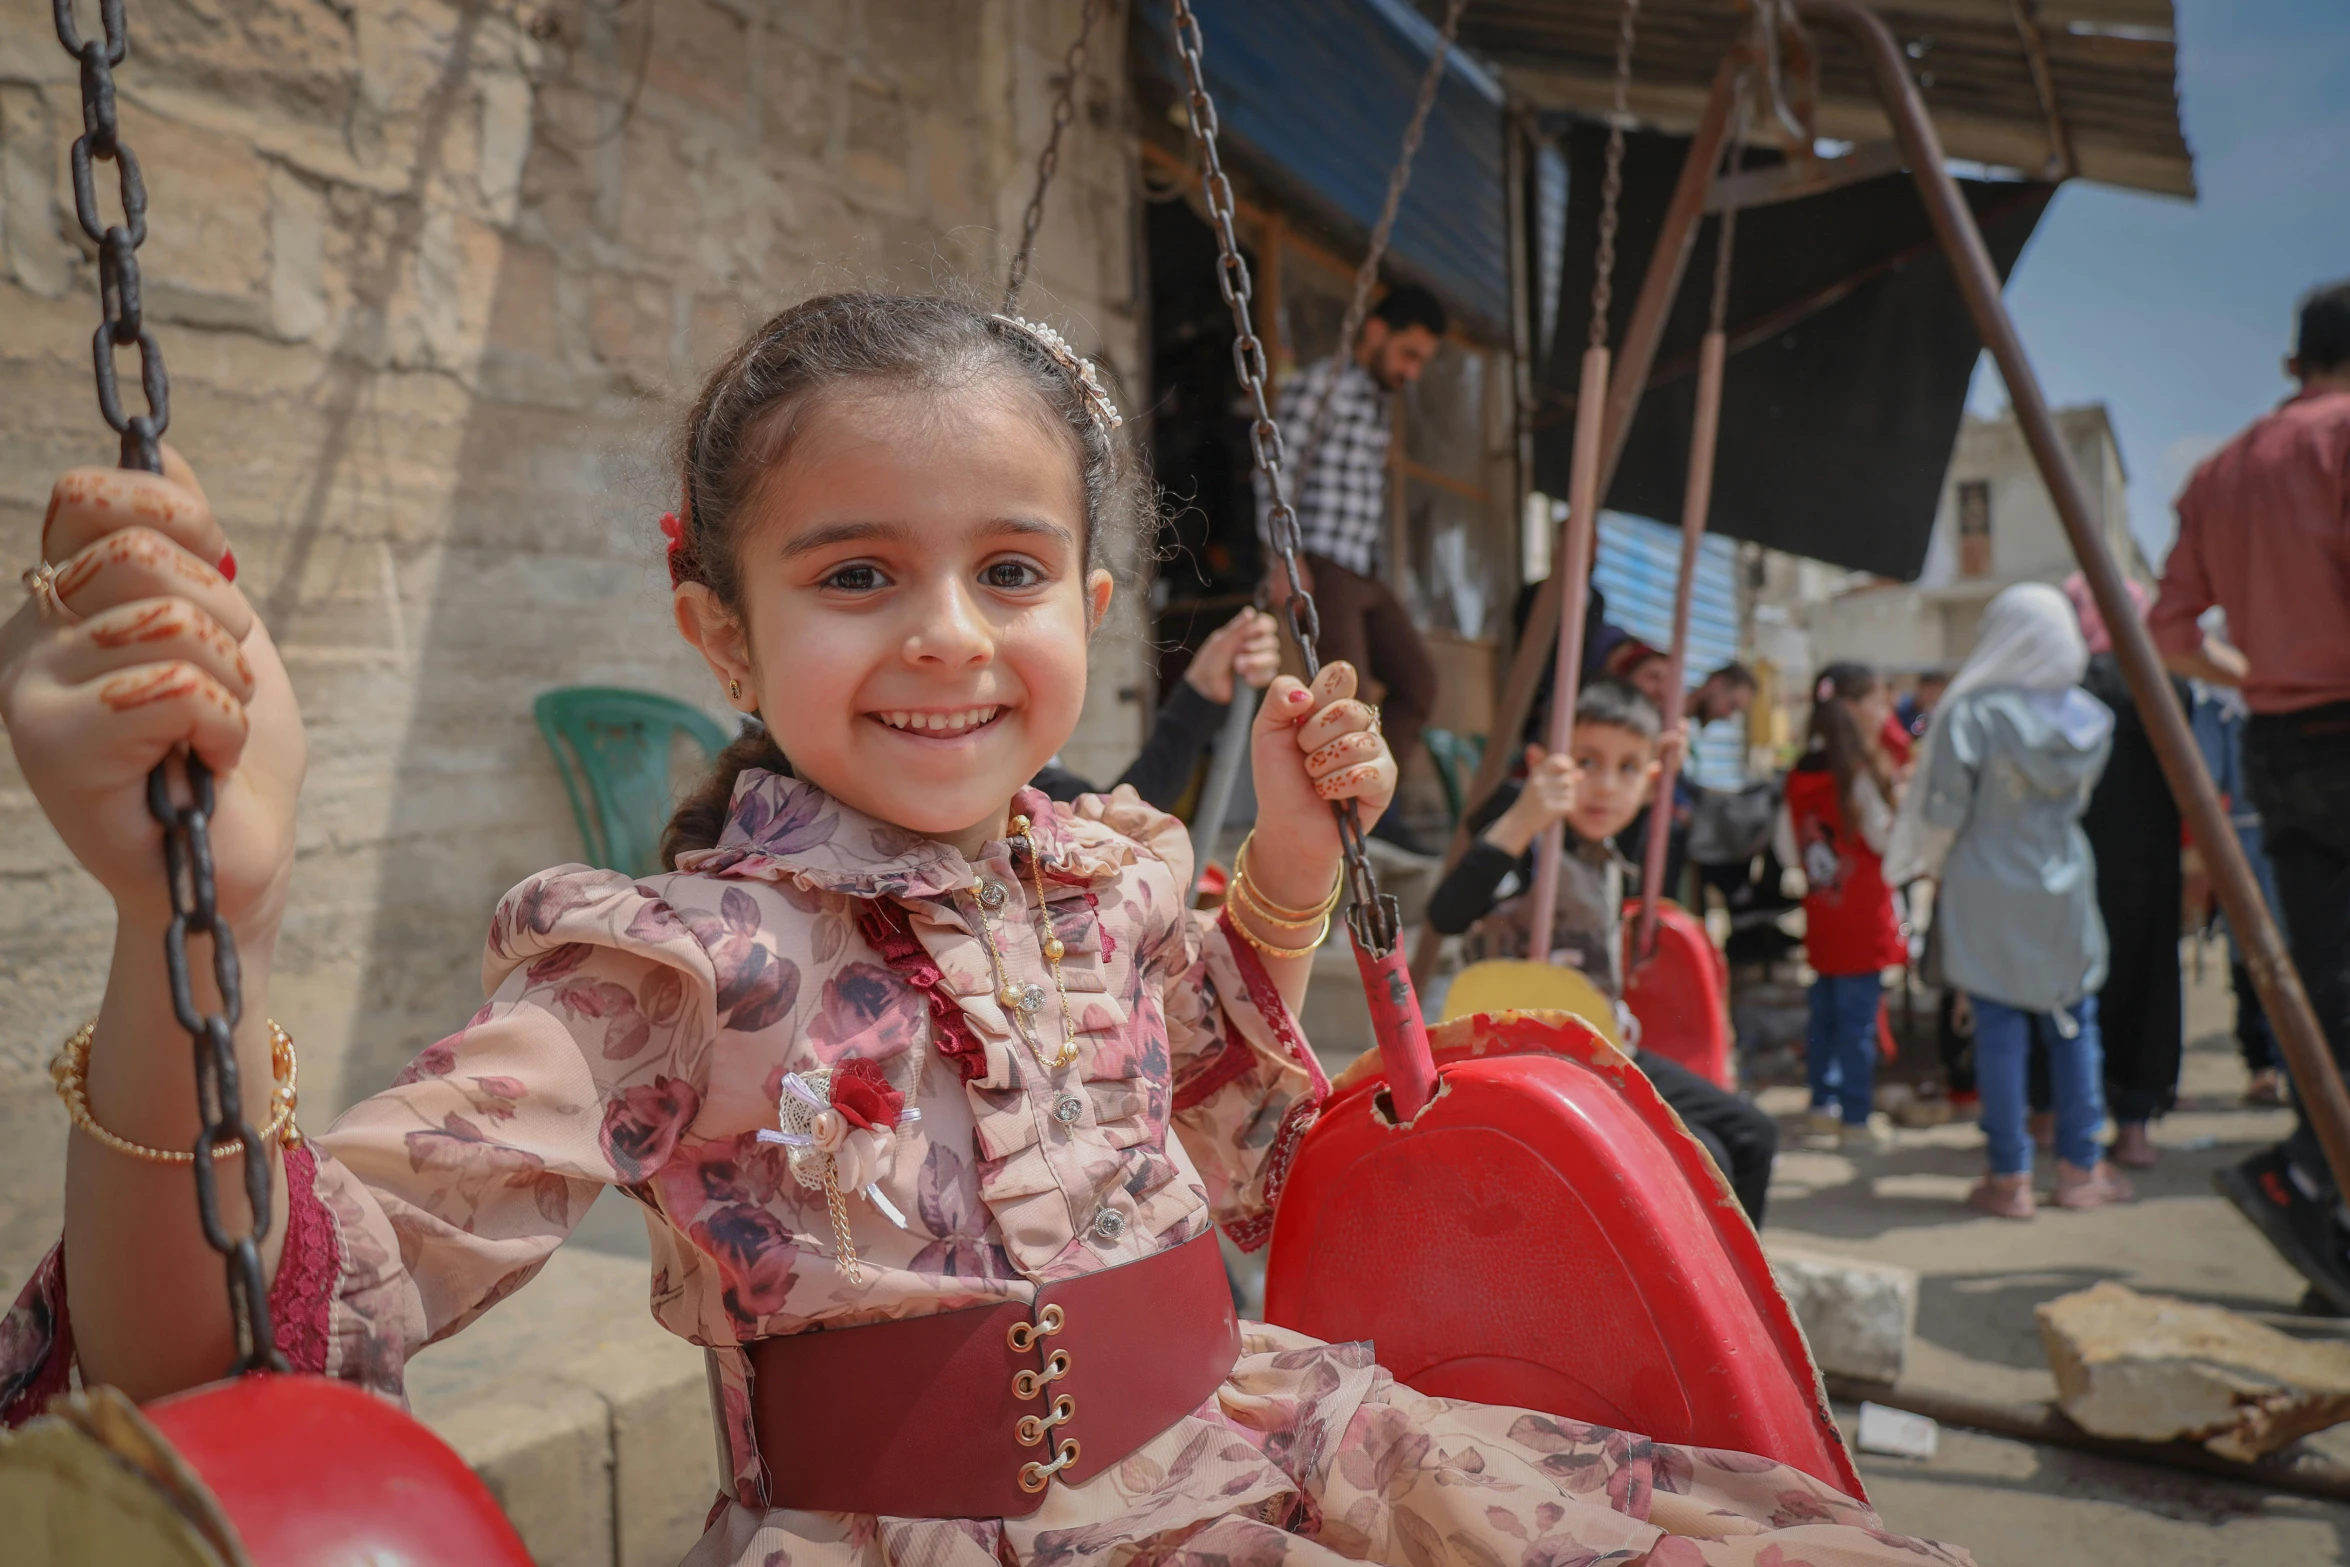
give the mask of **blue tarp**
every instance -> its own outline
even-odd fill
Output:
[[[1215,97],[1224,138],[1321,213],[1365,236],[1376,221],[1436,32],[1401,0],[1192,0],[1200,24],[1208,88]],[[1392,268],[1433,288],[1486,335],[1506,342],[1510,308],[1504,132],[1499,84],[1456,50],[1449,63],[1402,205],[1390,252]],[[1182,80],[1165,7],[1138,7],[1137,48],[1142,65],[1170,86]]]

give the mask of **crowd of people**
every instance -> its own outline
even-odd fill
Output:
[[[1829,663],[1814,682],[1802,749],[1785,775],[1767,861],[1800,883],[1810,994],[1807,1135],[1849,1143],[1883,1140],[1874,1084],[1885,1030],[1882,975],[1909,965],[1938,994],[1939,1096],[1982,1124],[1988,1167],[1967,1201],[1990,1215],[2025,1220],[2035,1213],[2034,1153],[2054,1154],[2053,1202],[2077,1209],[2133,1200],[2127,1169],[2156,1163],[2152,1125],[2176,1105],[2183,1054],[2181,910],[2212,907],[2144,715],[2123,676],[2112,632],[2079,574],[2062,584],[2018,583],[1992,599],[1964,663],[1896,681],[1857,662]],[[2179,500],[2180,531],[2157,595],[2131,581],[2133,603],[2172,670],[2170,698],[2188,712],[2273,910],[2280,915],[2338,1064],[2350,1052],[2350,472],[2350,285],[2331,285],[2302,301],[2289,371],[2301,390],[2206,462]],[[1437,932],[1464,937],[1461,960],[1525,955],[1533,846],[1547,827],[1564,825],[1552,961],[1578,966],[1612,1000],[1622,995],[1620,908],[1652,815],[1645,782],[1688,728],[1744,712],[1756,692],[1752,673],[1734,664],[1675,694],[1665,653],[1611,624],[1598,589],[1591,589],[1571,756],[1530,745],[1512,779],[1466,813],[1474,841],[1437,887],[1427,914]],[[1444,328],[1441,307],[1417,290],[1396,289],[1355,346],[1294,378],[1281,408],[1290,429],[1307,430],[1329,402],[1328,437],[1309,454],[1297,500],[1311,584],[1321,584],[1325,632],[1388,688],[1389,737],[1419,733],[1434,695],[1424,648],[1381,573],[1389,396],[1420,373]],[[2222,1174],[2221,1188],[2336,1307],[2350,1312],[2350,1218],[2305,1115],[2290,1140]],[[1759,1220],[1776,1129],[1743,1102],[1651,1052],[1642,1061]],[[2232,966],[2249,1103],[2287,1103],[2289,1078],[2239,948]],[[1688,823],[1699,794],[1680,779],[1668,812],[1667,890],[1683,887]],[[1392,808],[1380,834],[1418,848]],[[1542,733],[1547,676],[1525,735]]]

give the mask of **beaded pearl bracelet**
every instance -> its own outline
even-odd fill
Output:
[[[111,1150],[139,1160],[168,1164],[193,1164],[195,1155],[189,1150],[158,1149],[124,1139],[100,1125],[90,1111],[87,1096],[88,1058],[96,1024],[93,1018],[65,1041],[49,1067],[57,1093],[68,1109],[71,1124]],[[277,1141],[289,1148],[300,1146],[303,1140],[295,1120],[298,1097],[296,1057],[292,1038],[273,1019],[268,1021],[275,1086],[271,1098],[273,1117],[260,1135],[264,1141]],[[233,1138],[212,1148],[215,1161],[244,1153],[243,1139]]]

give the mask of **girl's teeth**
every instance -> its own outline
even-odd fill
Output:
[[[889,711],[878,715],[889,725],[903,730],[957,733],[989,723],[999,710],[994,708],[976,708],[953,713],[931,713]]]

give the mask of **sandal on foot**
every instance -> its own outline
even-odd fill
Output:
[[[2143,1169],[2154,1167],[2157,1161],[2156,1148],[2151,1142],[2149,1126],[2142,1122],[2118,1124],[2115,1140],[2108,1151],[2108,1157],[2113,1164],[2128,1168]]]

